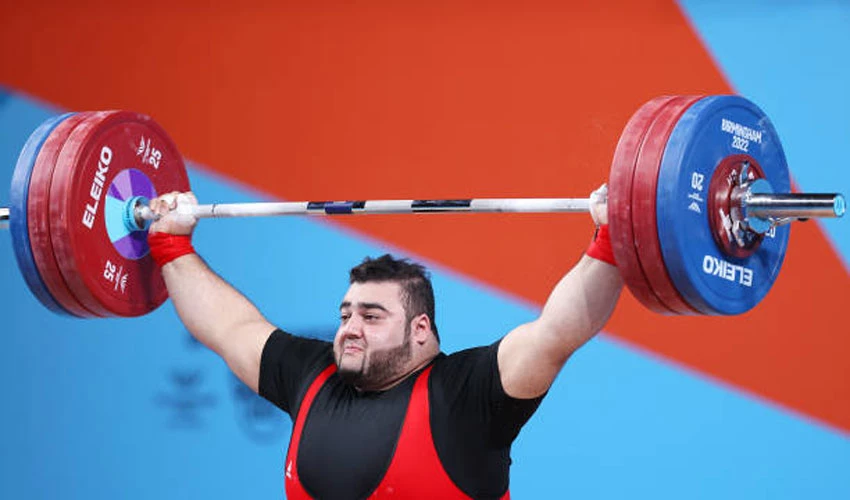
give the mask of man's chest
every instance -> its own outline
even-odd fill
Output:
[[[411,398],[411,384],[405,384],[385,393],[366,395],[358,395],[349,388],[330,382],[320,390],[306,415],[297,455],[298,474],[302,482],[318,498],[357,498],[365,496],[377,487],[390,465],[396,450]]]

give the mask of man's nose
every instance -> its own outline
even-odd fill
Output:
[[[353,317],[348,318],[343,326],[343,334],[347,337],[358,337],[362,336],[363,330],[363,322],[355,316],[351,316]]]

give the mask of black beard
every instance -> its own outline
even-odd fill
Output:
[[[399,377],[405,364],[411,359],[412,355],[410,336],[409,331],[405,336],[402,344],[396,347],[371,353],[368,358],[370,362],[367,369],[366,364],[366,356],[364,356],[359,369],[344,369],[340,368],[341,355],[337,362],[338,373],[341,379],[359,389],[367,390],[372,387],[379,387]]]

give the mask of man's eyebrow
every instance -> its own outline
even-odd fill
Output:
[[[359,309],[378,309],[388,313],[390,311],[380,303],[363,302],[359,302],[353,305]],[[351,308],[353,304],[349,301],[343,301],[340,305],[340,309]]]

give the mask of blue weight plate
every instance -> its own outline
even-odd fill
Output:
[[[34,260],[28,229],[27,203],[31,176],[36,159],[47,137],[57,126],[75,113],[67,113],[49,118],[33,131],[26,142],[18,158],[11,182],[10,199],[10,213],[9,228],[12,236],[15,255],[19,268],[30,290],[41,303],[50,310],[60,314],[71,315],[54,298],[47,288],[39,272]]]
[[[760,166],[775,193],[790,193],[790,177],[786,160],[778,135],[766,115],[752,102],[737,96],[711,96],[696,102],[681,116],[671,134],[662,157],[659,175],[656,207],[659,239],[665,264],[673,283],[688,303],[704,314],[729,315],[744,313],[759,303],[769,291],[779,272],[785,256],[789,235],[789,225],[778,227],[767,235],[755,253],[745,258],[734,258],[722,252],[714,240],[708,214],[709,188],[713,174],[723,159],[732,155],[749,154]]]

